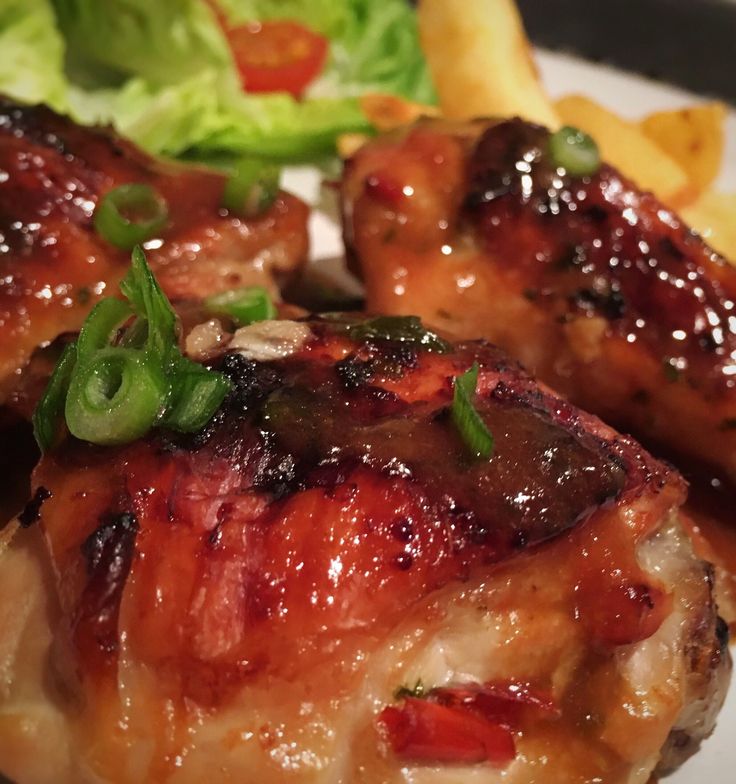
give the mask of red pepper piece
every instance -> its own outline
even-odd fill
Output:
[[[401,707],[389,706],[383,710],[378,719],[384,730],[393,752],[402,759],[424,762],[455,763],[473,764],[487,761],[499,765],[508,763],[515,758],[515,747],[512,734],[507,728],[486,719],[464,708],[451,707],[434,702],[410,697],[405,699]]]
[[[581,593],[579,613],[599,643],[611,646],[627,645],[646,639],[655,633],[671,609],[671,597],[654,586],[623,582],[610,584],[601,591],[600,587],[592,585],[587,589],[591,592],[597,587],[596,595],[589,595],[584,589]]]
[[[510,728],[515,728],[519,726],[525,713],[529,711],[546,714],[556,718],[561,712],[550,695],[523,683],[473,683],[455,687],[445,687],[434,689],[430,692],[429,698],[444,705],[471,709],[488,720]]]
[[[365,184],[366,192],[379,201],[392,208],[397,208],[405,197],[404,186],[397,180],[388,173],[380,171],[370,175],[367,179]]]

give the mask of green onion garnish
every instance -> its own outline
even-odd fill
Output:
[[[65,418],[70,432],[80,439],[103,445],[121,444],[140,438],[155,424],[166,405],[168,386],[162,367],[139,350],[111,347],[97,352],[86,362],[75,367],[65,405]]]
[[[419,677],[412,687],[403,684],[393,691],[394,699],[398,700],[410,697],[417,699],[420,699],[427,696],[428,691]]]
[[[232,166],[230,175],[225,186],[222,202],[225,207],[233,213],[247,217],[255,217],[266,211],[275,201],[279,189],[280,169],[276,166],[252,159],[242,159]]]
[[[551,160],[554,166],[566,170],[571,176],[589,176],[595,174],[600,167],[601,161],[598,146],[592,137],[586,133],[572,126],[565,126],[549,136],[549,152]]]
[[[117,331],[133,314],[132,308],[126,303],[111,297],[100,300],[88,316],[80,332],[77,342],[77,357],[84,360],[91,356],[97,351],[109,345],[113,340]]]
[[[45,391],[34,412],[32,418],[34,437],[41,451],[46,451],[54,444],[59,430],[58,425],[64,413],[65,402],[73,370],[77,360],[77,348],[76,343],[69,343],[64,349],[56,365]]]
[[[168,218],[168,207],[163,197],[147,184],[137,183],[130,183],[116,187],[103,196],[96,208],[94,215],[94,224],[97,231],[107,242],[120,248],[128,250],[154,236],[165,226]]]
[[[343,317],[338,315],[334,320],[329,314],[323,314],[323,318],[332,320],[342,328],[353,341],[386,340],[407,343],[416,347],[440,353],[447,353],[450,349],[450,345],[435,333],[425,328],[420,319],[415,316],[381,316],[353,323],[340,321]]]
[[[137,439],[157,425],[184,432],[193,432],[204,426],[219,407],[230,388],[227,378],[185,358],[179,349],[177,319],[170,304],[158,285],[139,247],[133,251],[131,268],[120,288],[128,302],[112,298],[100,301],[87,318],[76,343],[67,346],[34,413],[34,434],[43,452],[54,444],[63,417],[70,432],[79,439],[102,445],[122,444]]]
[[[451,408],[451,417],[454,424],[469,452],[477,459],[487,459],[492,456],[494,447],[494,438],[475,408],[473,404],[478,379],[479,367],[476,361],[468,371],[455,378],[453,402]]]
[[[230,384],[222,374],[213,372],[201,365],[182,358],[175,365],[172,371],[171,389],[167,408],[160,423],[164,426],[180,432],[196,432],[206,425],[220,405],[225,395],[230,388]]]
[[[276,314],[276,309],[267,290],[261,287],[255,286],[254,287],[240,288],[213,295],[204,300],[204,305],[207,310],[213,313],[229,316],[241,327],[259,321],[273,319]]]

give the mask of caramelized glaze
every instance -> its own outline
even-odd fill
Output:
[[[271,287],[301,265],[307,251],[306,205],[284,192],[263,216],[246,222],[219,208],[225,177],[209,170],[155,161],[113,134],[78,126],[44,108],[31,108],[0,100],[0,328],[4,337],[0,346],[0,402],[5,399],[34,348],[67,331],[76,331],[97,299],[114,292],[129,264],[130,254],[111,246],[95,233],[92,218],[97,203],[106,192],[123,183],[140,182],[152,185],[168,202],[169,221],[162,233],[146,242],[149,260],[169,297],[200,297],[209,292],[255,283]]]
[[[497,349],[481,342],[460,344],[446,353],[428,352],[422,344],[376,337],[349,339],[345,320],[312,320],[310,342],[286,359],[261,364],[227,353],[217,364],[233,380],[234,391],[208,428],[190,437],[157,432],[130,446],[104,449],[69,439],[43,459],[35,474],[43,532],[53,561],[60,607],[54,675],[79,708],[68,707],[71,759],[105,781],[134,764],[151,781],[194,780],[215,747],[222,770],[247,771],[261,782],[280,781],[286,770],[305,781],[342,780],[402,781],[402,763],[383,734],[382,710],[397,705],[396,687],[421,677],[441,695],[465,693],[484,681],[484,693],[545,695],[546,710],[513,711],[502,733],[505,752],[489,751],[487,764],[508,766],[515,782],[542,763],[555,783],[586,775],[619,782],[640,754],[652,767],[694,684],[721,684],[729,660],[720,646],[707,576],[686,551],[656,573],[644,551],[660,536],[671,537],[673,514],[685,495],[682,479],[635,444],[537,385]],[[485,462],[472,460],[448,416],[454,379],[476,362],[481,366],[475,406],[497,440],[494,456]],[[625,652],[650,643],[656,651],[674,630],[676,637],[645,684],[632,685]],[[477,680],[447,681],[432,650],[437,643],[468,660],[455,668]],[[619,712],[626,700],[641,706],[630,715]],[[562,750],[584,747],[595,753],[569,756]],[[477,750],[463,760],[485,765]],[[687,638],[687,665],[678,658]],[[458,643],[472,631],[471,647]]]
[[[368,310],[389,313],[417,313],[429,323],[458,337],[484,336],[506,348],[536,374],[578,404],[645,439],[661,442],[736,476],[736,313],[736,272],[650,194],[643,193],[605,163],[592,177],[572,177],[553,167],[546,148],[548,131],[517,120],[502,122],[479,121],[465,125],[425,122],[398,136],[379,139],[362,148],[347,165],[342,187],[346,237],[355,267],[366,282]]]

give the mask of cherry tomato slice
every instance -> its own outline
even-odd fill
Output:
[[[327,57],[328,45],[327,39],[295,21],[274,21],[254,22],[227,29],[226,33],[246,92],[287,92],[298,98],[307,86],[321,73]]]

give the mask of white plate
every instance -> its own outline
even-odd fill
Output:
[[[698,99],[684,91],[630,74],[593,64],[565,55],[542,51],[538,54],[538,62],[549,93],[554,96],[570,93],[584,93],[624,116],[636,119],[648,112],[684,106]],[[716,733],[702,745],[702,749],[679,770],[665,781],[669,784],[724,784],[736,780],[736,689],[732,689],[720,717]],[[341,258],[343,250],[335,201],[330,191],[320,187],[321,176],[313,168],[301,167],[287,171],[284,184],[316,208],[310,222],[312,257],[317,260]],[[727,147],[722,175],[718,184],[724,190],[736,190],[736,112],[731,111],[727,127]],[[339,266],[333,266],[334,274],[340,275]]]

